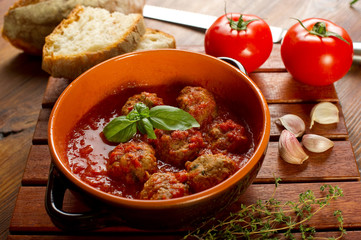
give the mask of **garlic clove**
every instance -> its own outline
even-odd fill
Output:
[[[295,134],[296,137],[302,136],[305,130],[305,124],[303,120],[298,116],[293,114],[287,114],[279,118],[279,119],[282,125],[288,130],[294,134]]]
[[[336,105],[333,104],[329,102],[321,102],[314,106],[311,112],[311,120],[310,129],[311,129],[315,121],[321,124],[327,124],[338,123],[339,121],[339,111]]]
[[[283,130],[281,133],[278,145],[279,154],[282,159],[287,162],[293,164],[301,164],[310,157],[305,153],[305,152],[302,147],[302,146],[293,133],[287,130]]]
[[[325,137],[319,135],[313,134],[307,134],[303,136],[302,141],[303,146],[308,150],[315,153],[319,153],[324,152],[333,147],[334,145],[334,143],[332,141]]]

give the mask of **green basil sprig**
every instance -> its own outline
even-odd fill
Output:
[[[107,140],[111,142],[127,142],[136,134],[137,129],[143,134],[147,134],[148,138],[152,139],[156,139],[154,128],[165,130],[186,130],[195,127],[200,127],[199,123],[193,118],[193,116],[181,109],[175,107],[164,105],[157,106],[150,109],[143,103],[136,103],[132,111],[126,116],[117,117],[107,124],[103,130],[103,132]]]

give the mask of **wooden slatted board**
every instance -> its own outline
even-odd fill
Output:
[[[309,221],[320,231],[319,236],[328,236],[337,235],[338,224],[332,213],[339,208],[344,214],[344,227],[349,231],[344,239],[358,239],[361,234],[361,215],[356,213],[361,213],[361,186],[360,177],[351,144],[348,140],[348,134],[341,108],[334,86],[316,87],[305,85],[293,80],[290,74],[286,71],[279,55],[279,45],[275,45],[271,56],[263,66],[250,76],[260,88],[268,102],[271,115],[271,139],[264,163],[255,181],[236,204],[242,203],[247,204],[255,203],[258,199],[269,199],[274,188],[274,176],[280,177],[282,182],[277,191],[276,198],[284,200],[297,200],[298,194],[309,189],[317,193],[322,183],[329,183],[340,186],[343,190],[345,196],[332,203],[322,212]],[[44,203],[45,193],[51,159],[47,143],[47,126],[52,107],[58,97],[70,82],[66,79],[50,77],[48,83],[43,100],[42,108],[33,138],[33,144],[28,156],[28,160],[11,222],[9,239],[53,239],[62,240],[75,238],[71,233],[62,231],[54,226],[45,210]],[[324,125],[317,124],[311,129],[307,128],[306,133],[313,133],[325,136],[333,140],[335,144],[332,149],[320,154],[308,153],[311,157],[302,165],[292,165],[285,162],[279,157],[277,144],[282,127],[276,123],[279,117],[288,113],[294,113],[303,119],[308,127],[310,123],[310,112],[313,106],[320,101],[330,101],[336,104],[340,111],[340,122],[336,124]],[[146,232],[122,225],[115,227],[107,228],[75,236],[79,239],[102,239],[106,236],[110,239],[142,239],[146,237],[150,239],[181,239],[184,233],[180,231],[172,232]],[[72,194],[68,193],[63,207],[75,210],[82,204]],[[200,52],[204,49],[199,46],[188,46],[181,49]]]

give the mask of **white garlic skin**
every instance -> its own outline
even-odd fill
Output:
[[[287,130],[283,130],[281,133],[278,145],[279,154],[282,159],[287,162],[291,164],[301,164],[310,157],[305,153],[305,152],[302,147],[302,146],[293,133]]]
[[[332,141],[325,137],[315,134],[305,134],[302,138],[302,144],[305,148],[311,152],[317,153],[321,153],[326,151],[333,147],[334,145],[334,143]]]
[[[337,107],[337,106],[332,103],[328,102],[322,102],[317,104],[312,108],[311,113],[311,120],[310,129],[311,129],[315,121],[321,124],[329,124],[338,123],[339,121],[339,111]]]
[[[302,135],[305,131],[305,124],[303,120],[298,116],[293,114],[287,114],[279,118],[279,119],[281,123],[286,129],[294,134],[295,134],[296,137],[302,136]]]

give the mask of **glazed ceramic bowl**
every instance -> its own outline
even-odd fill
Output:
[[[231,65],[219,59],[203,54],[179,50],[153,50],[149,51],[131,53],[113,58],[98,65],[81,75],[69,85],[61,95],[55,105],[50,116],[48,133],[49,137],[49,144],[56,176],[61,175],[64,180],[59,184],[69,184],[80,192],[110,209],[109,214],[116,213],[117,218],[121,219],[131,226],[139,228],[176,228],[185,227],[202,218],[212,216],[218,211],[223,209],[239,198],[256,177],[264,158],[268,144],[270,133],[270,115],[266,101],[258,87],[248,76]],[[149,200],[129,199],[112,195],[101,191],[85,183],[75,176],[67,166],[66,151],[66,137],[81,117],[100,101],[113,93],[114,89],[125,88],[129,86],[155,86],[176,83],[201,86],[220,96],[240,112],[242,112],[253,134],[255,145],[254,153],[245,165],[225,181],[207,190],[184,197],[166,200]],[[57,199],[58,190],[53,190],[52,176],[49,177],[50,184],[48,188],[47,209],[54,222],[59,225],[69,223],[74,226],[87,217],[65,213],[58,209],[53,210],[61,200]],[[107,210],[102,209],[98,216],[107,215]],[[90,223],[79,223],[78,227],[93,224],[95,220]]]

